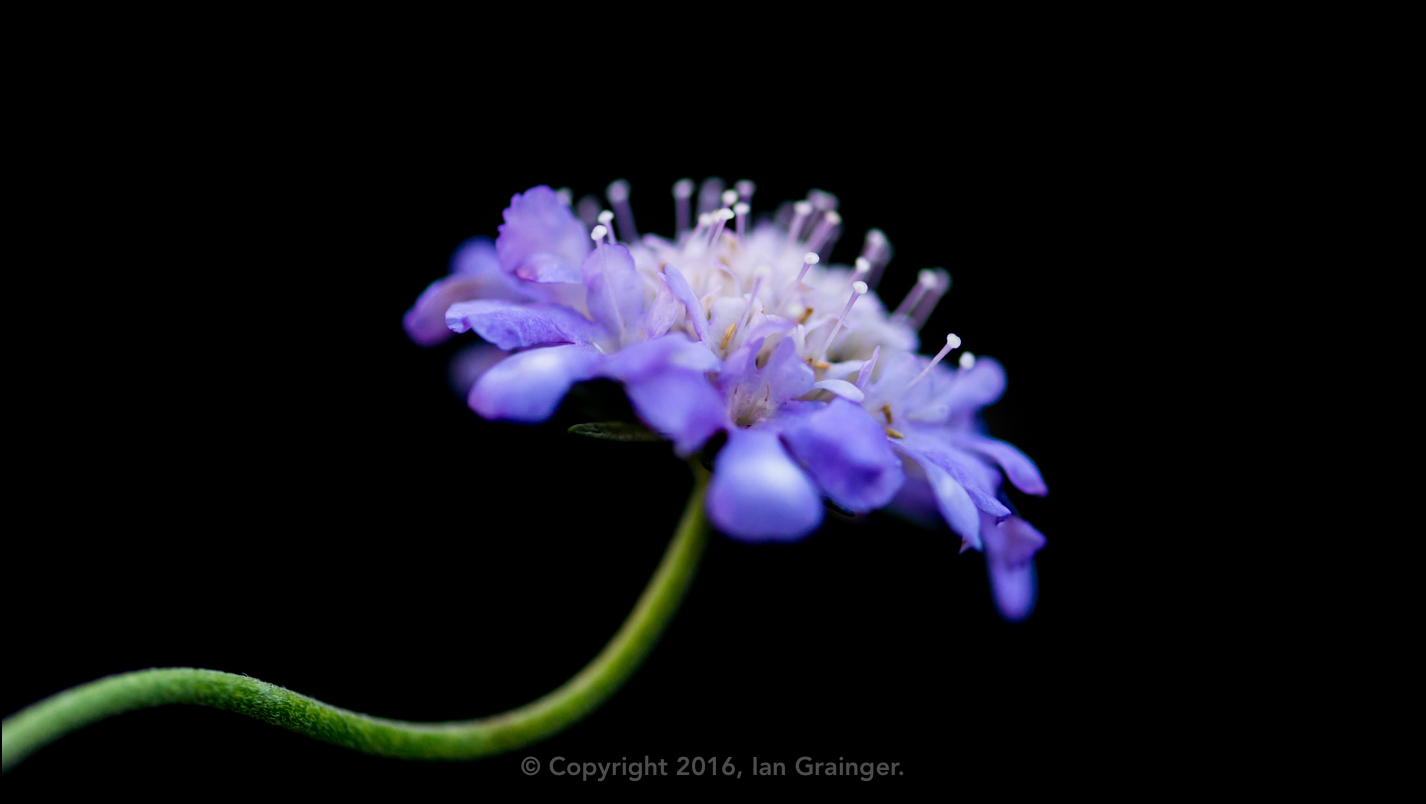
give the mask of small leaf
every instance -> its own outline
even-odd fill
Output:
[[[568,432],[572,434],[607,440],[634,442],[653,442],[665,440],[661,436],[640,424],[631,422],[611,421],[578,424],[569,428]]]

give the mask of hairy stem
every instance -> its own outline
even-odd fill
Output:
[[[3,767],[6,771],[40,748],[70,732],[107,717],[136,709],[172,704],[196,704],[236,712],[334,744],[367,753],[410,759],[453,760],[481,758],[517,749],[549,737],[586,716],[611,696],[643,661],[678,608],[690,584],[707,541],[708,525],[702,505],[710,474],[694,461],[695,486],[677,529],[656,572],[623,625],[599,655],[565,684],[530,704],[505,713],[477,720],[428,723],[397,721],[352,712],[247,676],[196,668],[158,668],[110,676],[52,695],[3,720]]]

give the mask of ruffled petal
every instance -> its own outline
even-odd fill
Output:
[[[446,325],[455,332],[474,330],[483,338],[505,350],[550,343],[589,343],[601,335],[602,330],[575,310],[559,305],[544,303],[523,305],[501,300],[480,299],[452,305],[446,312]]]
[[[518,353],[495,365],[482,375],[471,390],[468,400],[471,408],[486,419],[505,419],[531,423],[544,421],[554,414],[560,402],[574,383],[594,377],[602,355],[585,345],[558,345]]]
[[[822,522],[824,509],[817,489],[800,467],[789,457],[775,433],[768,430],[750,430],[734,427],[729,434],[729,440],[717,456],[706,502],[708,516],[717,528],[730,536],[747,541],[794,540],[812,533]]]
[[[1038,496],[1046,495],[1048,490],[1035,463],[1021,451],[1009,443],[977,434],[965,433],[957,433],[953,439],[957,445],[989,457],[1000,465],[1013,485],[1022,492]]]
[[[782,432],[782,437],[792,455],[805,467],[827,496],[841,507],[860,514],[887,505],[893,498],[905,479],[901,462],[894,453],[882,428],[859,406],[843,399],[835,399],[810,415],[798,417]]]
[[[1035,604],[1037,588],[1033,555],[1045,544],[1046,538],[1022,518],[1012,516],[997,524],[993,518],[985,516],[982,521],[982,534],[993,595],[998,612],[1008,620],[1019,621],[1029,616]]]
[[[523,265],[543,265],[542,270],[553,270],[550,266],[562,264],[572,269],[577,268],[592,246],[588,231],[559,199],[556,193],[547,186],[538,186],[513,197],[510,206],[503,213],[505,223],[499,227],[499,235],[495,244],[500,266],[506,273],[516,273]]]
[[[644,283],[636,268],[634,260],[626,246],[606,244],[588,253],[581,266],[582,280],[586,288],[586,299],[592,318],[605,326],[609,332],[617,334],[636,326],[644,309]]]

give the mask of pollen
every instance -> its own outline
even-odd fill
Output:
[[[886,434],[890,437],[900,439],[904,439],[905,436],[900,432],[890,427],[884,427]]]
[[[893,415],[889,403],[884,403],[880,409],[884,414],[888,425],[893,424]]]
[[[799,325],[804,324],[812,315],[815,309],[808,306],[798,318],[797,322]]]
[[[729,343],[732,338],[737,327],[737,322],[732,322],[726,329],[722,337],[719,349],[726,349]]]

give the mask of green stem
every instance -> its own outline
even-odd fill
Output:
[[[675,533],[654,576],[616,635],[590,664],[558,689],[524,707],[479,720],[430,723],[396,721],[352,712],[247,676],[196,668],[159,668],[114,675],[63,691],[21,710],[3,721],[3,767],[6,771],[43,746],[72,731],[109,716],[136,709],[172,704],[197,704],[240,713],[324,741],[367,753],[400,758],[451,760],[480,758],[518,749],[548,737],[586,716],[612,695],[643,661],[679,606],[691,582],[707,540],[708,526],[702,505],[710,474],[693,460],[695,487]]]

